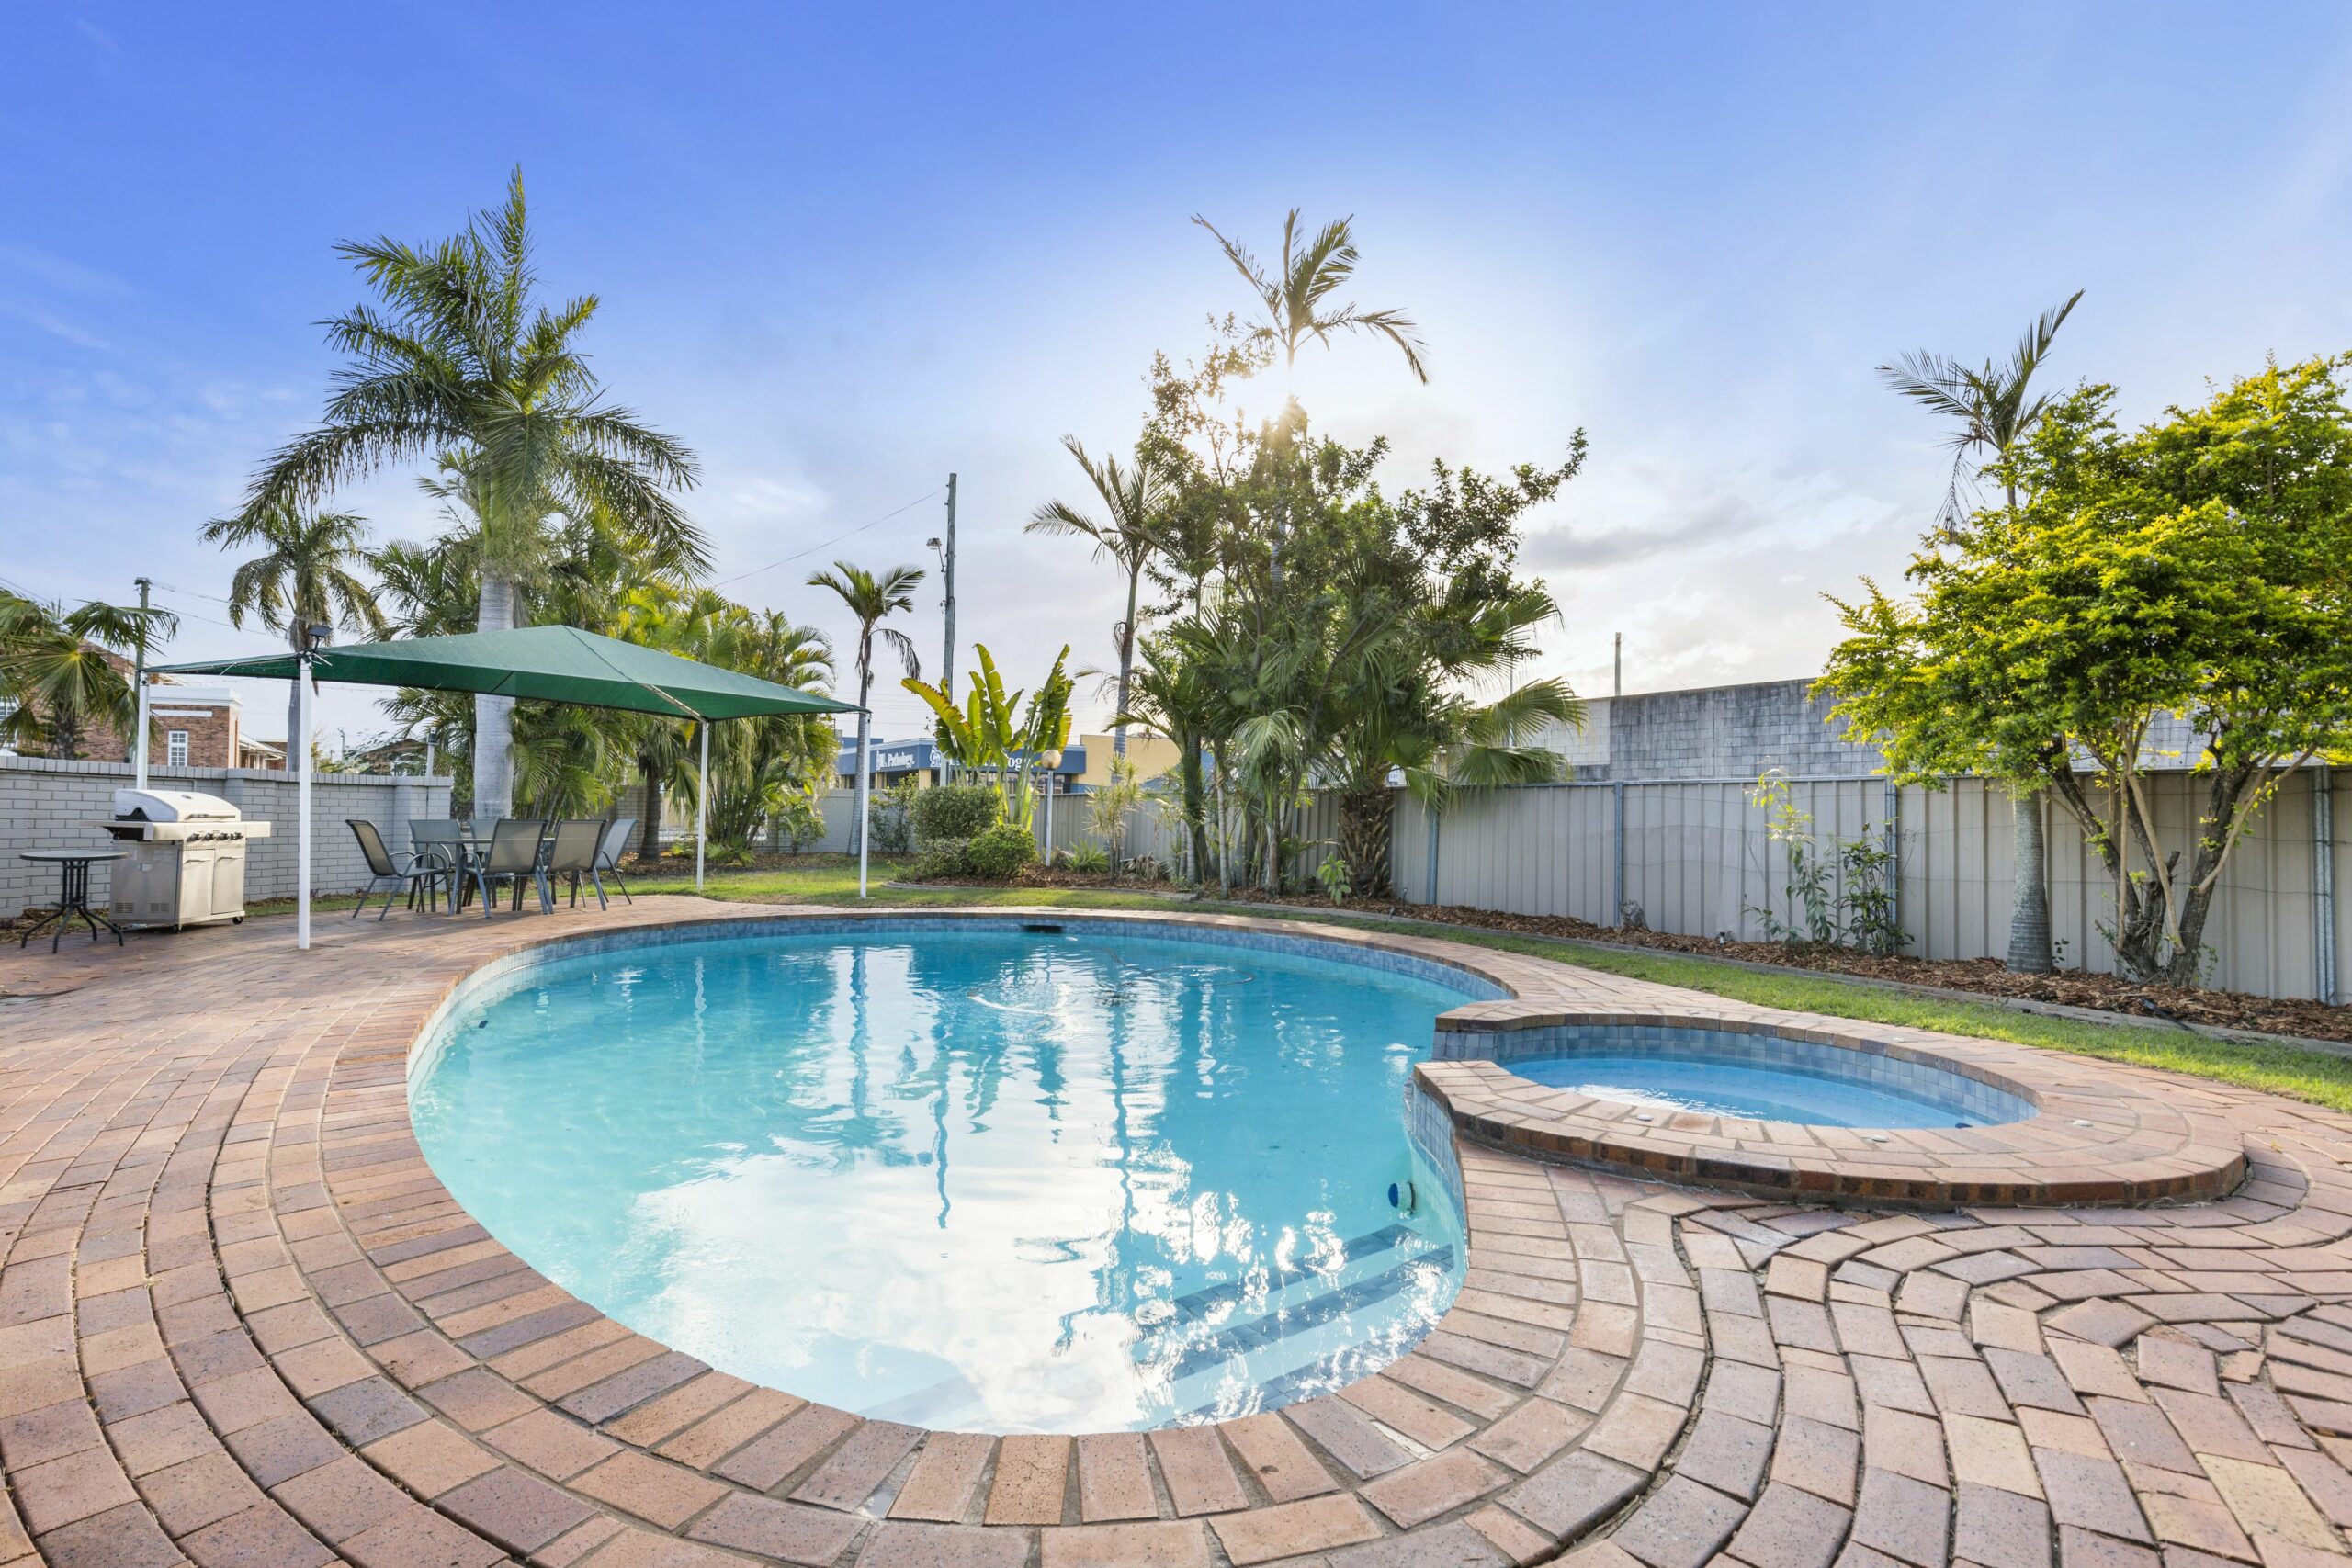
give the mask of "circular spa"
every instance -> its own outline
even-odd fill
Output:
[[[1779,1034],[1676,1025],[1583,1024],[1551,1032],[1535,1054],[1509,1055],[1501,1063],[1510,1072],[1534,1083],[1594,1099],[1631,1103],[1654,1115],[1679,1113],[1849,1128],[1894,1129],[1964,1128],[2018,1122],[2036,1114],[2036,1106],[2021,1095],[1929,1062],[1789,1038]]]
[[[1441,1011],[1501,990],[1438,964],[1306,940],[1072,920],[1064,925],[944,919],[841,922],[745,937],[709,933],[493,966],[454,999],[411,1068],[412,1117],[427,1159],[456,1198],[525,1261],[622,1324],[724,1371],[865,1416],[937,1427],[1067,1433],[1141,1428],[1270,1409],[1352,1382],[1409,1350],[1452,1303],[1464,1255],[1450,1136],[1413,1137],[1408,1089]]]

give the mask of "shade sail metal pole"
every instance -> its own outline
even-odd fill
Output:
[[[700,742],[699,782],[697,795],[695,886],[699,892],[704,886],[708,793],[708,762],[709,720],[699,720]]]
[[[137,696],[137,712],[134,750],[135,759],[134,780],[135,787],[143,792],[149,785],[149,735],[151,720],[151,705],[150,687],[143,676],[139,682]]]
[[[311,767],[310,739],[311,691],[308,675],[311,656],[306,651],[297,667],[297,734],[294,742],[298,749],[298,951],[311,948]]]

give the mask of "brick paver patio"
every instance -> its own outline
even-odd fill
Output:
[[[476,1565],[511,1560],[620,1568],[769,1562],[886,1568],[1300,1563],[1487,1568],[1567,1554],[1589,1568],[2211,1568],[2343,1563],[2352,1496],[2352,1119],[2220,1086],[1906,1033],[1878,1043],[1952,1053],[2073,1098],[2019,1138],[1781,1149],[1791,1172],[1872,1171],[1896,1184],[1988,1170],[2006,1190],[2146,1165],[2145,1175],[2239,1183],[2220,1200],[2168,1208],[1841,1210],[1805,1204],[1751,1123],[1616,1128],[1645,1163],[1573,1144],[1591,1109],[1528,1098],[1484,1063],[1429,1070],[1473,1135],[1460,1150],[1470,1211],[1469,1272],[1453,1312],[1413,1354],[1340,1393],[1219,1426],[1073,1438],[938,1433],[853,1416],[728,1376],[610,1322],[515,1259],[452,1201],[423,1161],[407,1122],[403,1064],[421,1024],[460,976],[499,953],[567,930],[778,912],[652,897],[607,916],[322,923],[320,947],[298,956],[281,922],[1,960],[0,1032],[0,1564]],[[1555,1014],[1688,1015],[1834,1033],[1854,1030],[1530,960],[1454,950]],[[1528,1157],[1571,1154],[1790,1193],[1700,1191]]]

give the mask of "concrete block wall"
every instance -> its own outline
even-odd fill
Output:
[[[1883,764],[1877,746],[1846,739],[1844,721],[1828,721],[1828,705],[1809,695],[1810,681],[1798,680],[1629,695],[1610,699],[1608,735],[1610,778],[1631,780],[1750,779],[1774,766],[1802,777],[1867,776]]]
[[[54,904],[58,868],[17,859],[23,850],[109,847],[112,840],[97,824],[112,816],[112,792],[133,782],[133,770],[124,761],[74,761],[0,756],[0,912]],[[451,779],[322,773],[312,780],[312,885],[316,894],[348,893],[365,885],[368,874],[346,818],[374,821],[388,845],[397,851],[410,847],[409,820],[448,816]],[[213,794],[232,802],[247,818],[269,821],[274,836],[249,845],[247,898],[290,897],[297,891],[297,780],[278,771],[151,767],[150,784]],[[92,902],[105,902],[108,866],[92,870]]]

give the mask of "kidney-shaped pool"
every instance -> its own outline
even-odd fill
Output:
[[[1026,928],[961,920],[673,942],[528,963],[478,984],[451,1009],[411,1071],[413,1119],[428,1160],[455,1196],[517,1256],[615,1319],[723,1370],[862,1414],[938,1427],[1073,1432],[1141,1428],[1271,1408],[1351,1382],[1410,1349],[1452,1303],[1464,1261],[1448,1150],[1419,1152],[1407,1134],[1404,1094],[1441,1010],[1500,991],[1439,965],[1298,940],[1144,935],[1102,922]]]

